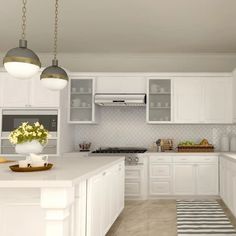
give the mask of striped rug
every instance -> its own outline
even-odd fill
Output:
[[[229,236],[231,235],[236,236],[236,232],[233,226],[219,204],[215,201],[177,201],[177,228],[178,236],[206,235],[217,236]]]

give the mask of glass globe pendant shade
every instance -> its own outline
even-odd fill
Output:
[[[43,86],[51,90],[61,90],[66,87],[69,79],[67,74],[65,70],[58,66],[58,60],[54,59],[52,62],[52,66],[50,66],[44,69],[40,77],[41,81]]]
[[[41,65],[40,61],[37,55],[31,50],[27,48],[27,41],[23,39],[22,38],[19,42],[19,47],[15,48],[9,50],[3,60],[3,63],[6,70],[9,74],[16,78],[21,79],[28,79],[34,76],[39,70],[41,66]]]

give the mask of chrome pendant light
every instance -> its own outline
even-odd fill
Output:
[[[26,6],[27,0],[22,0],[23,5],[22,10],[22,35],[20,40],[19,41],[19,47],[15,48],[9,50],[3,60],[3,63],[6,70],[10,75],[19,79],[28,79],[32,77],[37,73],[41,66],[40,60],[39,59],[37,55],[31,50],[27,48],[27,40],[25,39],[26,23]]]
[[[67,74],[65,70],[58,66],[57,53],[57,44],[58,24],[58,0],[55,0],[55,23],[54,28],[55,26],[54,33],[54,58],[52,61],[52,66],[50,66],[43,70],[43,71],[40,77],[43,86],[51,90],[61,90],[66,87],[67,84],[69,79]]]

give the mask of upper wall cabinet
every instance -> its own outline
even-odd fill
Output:
[[[233,100],[232,95],[232,77],[178,77],[173,79],[174,83],[174,123],[232,123],[233,120],[232,117],[233,108],[232,103]]]
[[[73,76],[75,77],[71,77],[69,88],[69,107],[68,122],[71,123],[84,124],[95,123],[95,109],[96,107],[94,103],[94,93],[95,79],[92,77],[79,77]]]
[[[210,78],[205,80],[204,87],[204,111],[205,119],[204,119],[206,123],[232,123],[233,121],[233,108],[232,104],[233,100],[232,95],[232,78],[228,77],[225,77],[221,78]]]
[[[118,76],[98,76],[96,79],[96,93],[146,93],[146,82],[145,77],[137,76],[122,76],[116,75]]]
[[[202,106],[203,104],[203,79],[198,77],[199,78],[191,77],[188,77],[184,78],[175,78],[173,79],[174,85],[174,121],[177,123],[199,123],[203,122]]]
[[[173,121],[172,112],[172,80],[168,78],[148,78],[147,88],[147,122],[155,124],[156,123],[169,123]]]
[[[2,72],[0,75],[0,94],[1,92],[0,105],[2,107],[12,107],[16,108],[21,107],[58,107],[59,105],[60,96],[59,92],[51,91],[43,87],[40,82],[39,75],[38,75],[31,79],[27,80],[22,80],[16,79],[12,77],[6,72]]]

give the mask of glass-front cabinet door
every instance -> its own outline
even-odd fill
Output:
[[[94,91],[94,82],[95,82],[94,78],[83,77],[73,78],[72,76],[70,83],[69,90],[70,88],[69,95],[69,123],[93,123],[95,122],[95,118]]]
[[[171,79],[167,78],[148,78],[147,95],[147,122],[150,123],[168,123],[172,122],[172,83]]]

